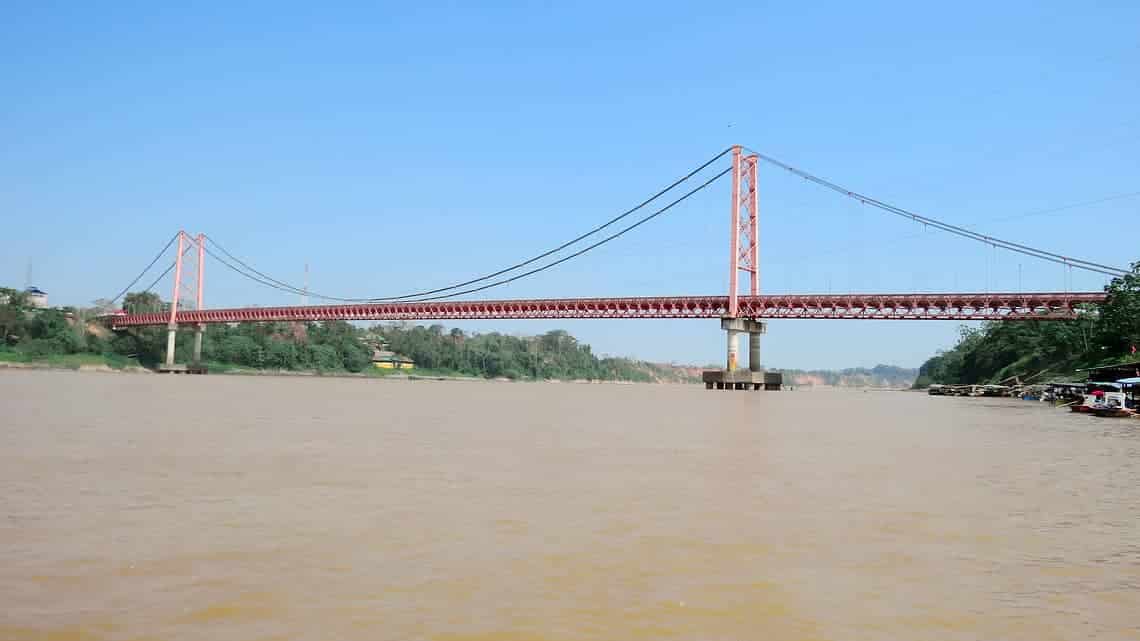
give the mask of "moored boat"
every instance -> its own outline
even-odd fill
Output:
[[[1111,406],[1092,407],[1090,412],[1098,417],[1128,418],[1136,415],[1136,411],[1126,408]]]
[[[1109,410],[1113,408],[1122,409],[1127,409],[1126,398],[1121,384],[1114,382],[1096,382],[1090,381],[1085,384],[1085,392],[1081,403],[1070,406],[1071,412],[1092,412],[1098,409]]]

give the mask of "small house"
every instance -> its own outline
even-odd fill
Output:
[[[373,366],[379,369],[412,369],[415,365],[413,360],[405,356],[387,350],[375,349],[371,359]]]
[[[33,286],[28,286],[25,291],[27,305],[32,308],[40,309],[44,309],[48,308],[48,294],[42,290]]]

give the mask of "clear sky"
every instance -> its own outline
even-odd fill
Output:
[[[30,259],[35,282],[58,304],[87,304],[122,288],[178,228],[206,232],[258,268],[280,279],[301,282],[308,261],[313,289],[348,296],[382,296],[451,283],[528,257],[622,211],[732,143],[744,144],[881,199],[997,236],[1119,266],[1140,258],[1140,2],[1033,2],[940,3],[374,3],[8,3],[0,24],[0,213],[3,221],[0,283],[22,287]],[[1104,279],[939,234],[835,195],[766,165],[760,168],[763,290],[771,292],[1100,289]],[[497,297],[714,294],[726,291],[729,184],[724,181],[635,232],[554,271],[482,294]],[[937,349],[952,346],[958,327],[952,322],[773,321],[765,345],[765,364],[779,367],[916,366]],[[603,353],[704,364],[724,359],[718,321],[495,322],[462,324],[469,329],[530,333],[565,327]],[[207,305],[296,304],[298,297],[268,290],[208,264]]]

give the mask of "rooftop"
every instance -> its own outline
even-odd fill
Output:
[[[374,350],[371,360],[373,362],[389,362],[414,363],[413,360],[405,356],[397,354],[391,351],[383,350]]]

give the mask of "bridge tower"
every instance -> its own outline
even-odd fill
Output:
[[[204,234],[199,233],[195,238],[180,230],[177,236],[177,248],[169,318],[165,361],[158,371],[171,372],[196,372],[203,371],[201,367],[201,354],[204,324],[196,324],[192,360],[191,366],[175,365],[175,354],[180,296],[183,290],[183,258],[190,248],[190,244],[196,245],[197,272],[196,285],[194,292],[195,310],[203,310],[204,262]]]
[[[743,155],[742,146],[737,145],[732,148],[732,189],[730,209],[729,286],[727,313],[721,318],[721,325],[727,336],[726,370],[705,372],[704,378],[707,388],[715,385],[721,389],[759,389],[764,382],[760,359],[761,337],[766,331],[766,323],[750,318],[740,318],[739,311],[740,272],[748,273],[748,296],[758,296],[760,289],[758,185],[757,179],[758,155]],[[749,336],[749,358],[747,370],[739,371],[739,345],[741,333]]]
[[[733,170],[730,233],[729,296],[727,316],[721,322],[727,334],[728,344],[726,366],[727,371],[735,371],[738,367],[739,333],[747,333],[749,337],[749,372],[761,372],[760,345],[761,335],[766,332],[766,324],[755,319],[739,319],[739,276],[742,271],[748,274],[748,296],[758,296],[760,290],[758,180],[758,156],[754,154],[743,156],[740,145],[733,147]]]

